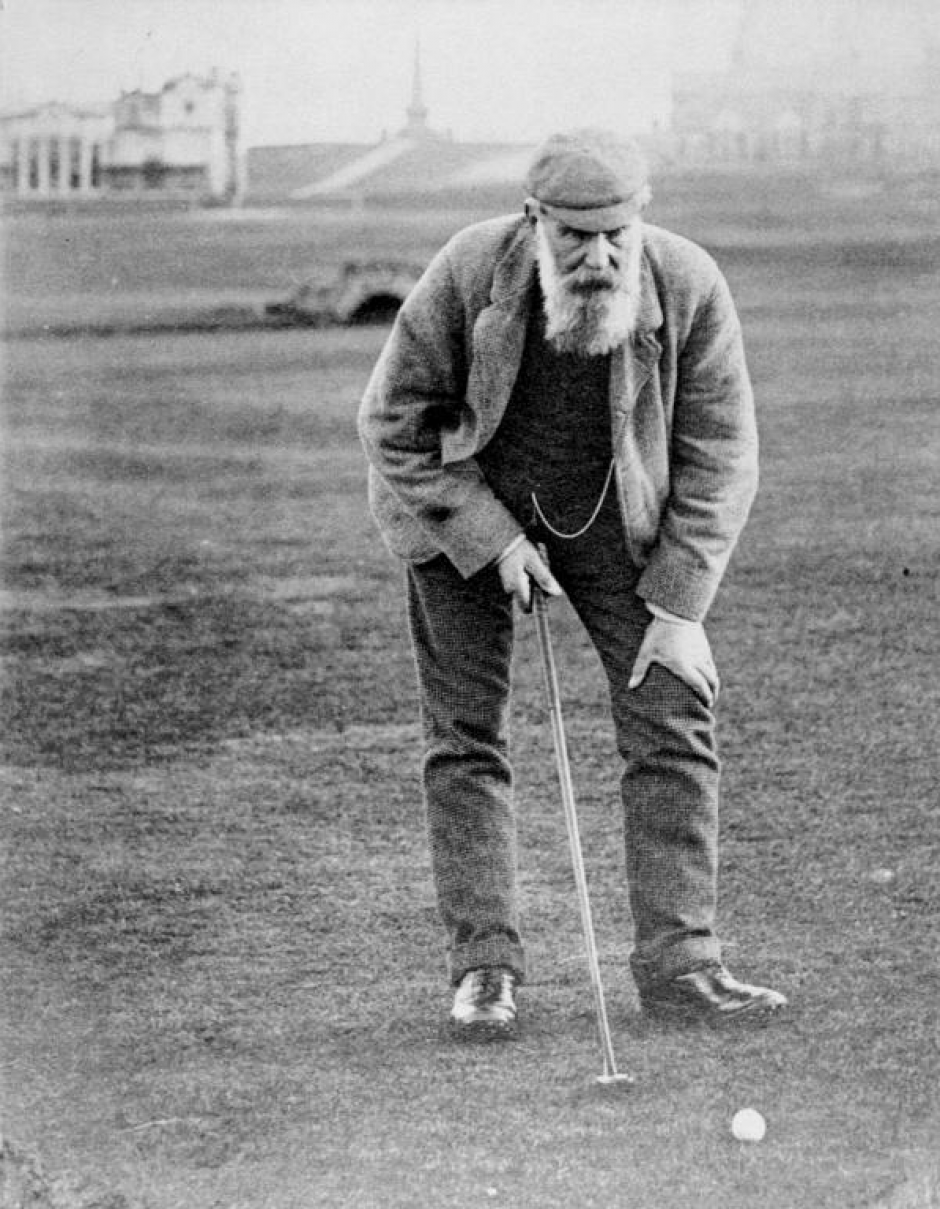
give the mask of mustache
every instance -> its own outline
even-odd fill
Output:
[[[612,291],[622,287],[622,277],[619,272],[609,269],[600,269],[596,270],[580,268],[561,281],[564,288],[574,294],[582,294],[586,295],[598,292]]]

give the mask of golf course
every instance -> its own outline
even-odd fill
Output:
[[[729,968],[785,992],[792,1009],[768,1026],[722,1030],[646,1023],[633,989],[616,755],[600,665],[564,599],[549,608],[613,1047],[630,1089],[600,1087],[601,1059],[532,617],[517,617],[513,727],[523,918],[532,974],[520,993],[521,1039],[491,1046],[455,1045],[445,1027],[450,998],[420,804],[416,681],[405,626],[402,569],[384,548],[368,513],[356,409],[388,326],[273,327],[243,317],[360,259],[427,260],[448,236],[486,210],[26,212],[4,218],[0,849],[2,1205],[22,1209],[901,1209],[940,1206],[940,657],[940,206],[935,179],[853,191],[772,178],[658,183],[650,218],[706,245],[725,270],[741,314],[761,434],[761,490],[707,625],[723,684],[717,710],[724,772],[719,923]],[[743,1107],[763,1114],[764,1140],[736,1141],[730,1120]]]

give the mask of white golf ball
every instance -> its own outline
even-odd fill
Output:
[[[756,1110],[752,1108],[745,1108],[738,1111],[734,1116],[731,1123],[731,1133],[738,1141],[758,1142],[762,1140],[766,1132],[766,1123],[762,1115]]]

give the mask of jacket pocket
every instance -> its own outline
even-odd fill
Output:
[[[384,542],[392,553],[410,562],[426,562],[441,552],[439,547],[378,474],[370,469],[368,480],[368,494],[370,509]]]

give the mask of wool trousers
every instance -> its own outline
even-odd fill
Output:
[[[597,651],[606,675],[618,751],[624,763],[621,784],[627,883],[634,928],[630,961],[635,981],[645,988],[720,958],[715,922],[719,773],[713,712],[674,674],[655,663],[638,689],[627,686],[650,615],[635,589],[639,572],[628,560],[616,506],[606,507],[591,530],[577,541],[558,540],[550,533],[532,531],[529,535],[547,546],[551,567]],[[454,985],[472,968],[506,965],[522,980],[527,975],[517,890],[517,850],[510,752],[510,678],[514,625],[513,607],[493,565],[464,580],[444,555],[407,569],[409,622],[417,670],[424,746],[422,772],[432,869],[439,909],[447,933],[449,974]]]

